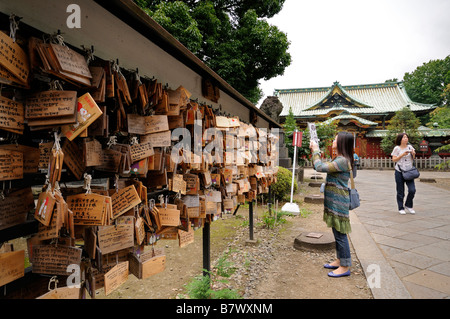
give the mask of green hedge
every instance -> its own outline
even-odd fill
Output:
[[[290,195],[292,179],[292,171],[282,167],[278,167],[277,182],[271,185],[271,190],[272,194],[275,198],[275,200],[284,201],[290,201]],[[298,188],[297,182],[298,181],[294,180],[294,193],[296,193]]]

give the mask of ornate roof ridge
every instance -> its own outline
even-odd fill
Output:
[[[305,110],[305,111],[312,110],[318,107],[324,101],[330,98],[332,93],[337,86],[339,89],[342,93],[344,95],[355,102],[360,105],[364,108],[372,108],[372,106],[368,105],[365,103],[359,100],[353,96],[337,81],[335,82],[334,82],[332,87],[327,91],[325,95],[318,100],[308,106]]]
[[[337,80],[332,86],[324,87],[299,88],[283,89],[275,89],[275,95],[278,93],[293,93],[312,92],[316,92],[321,91],[326,92],[333,88],[334,86],[338,85],[342,88],[346,90],[357,89],[367,89],[385,87],[394,87],[399,85],[403,83],[403,81],[378,83],[368,84],[345,85],[341,85]]]

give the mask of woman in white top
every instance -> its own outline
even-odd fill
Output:
[[[413,147],[408,144],[408,135],[405,133],[400,133],[397,137],[395,143],[396,145],[391,154],[394,162],[396,163],[395,168],[395,176],[397,195],[397,202],[400,215],[401,214],[406,214],[405,209],[411,214],[415,214],[415,211],[413,209],[413,199],[415,195],[416,191],[414,180],[410,180],[408,181],[404,180],[400,170],[407,170],[413,168],[413,160],[415,157],[415,151]],[[403,204],[404,196],[404,188],[405,182],[408,189],[408,193],[405,204]]]

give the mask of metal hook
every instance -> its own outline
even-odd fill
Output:
[[[58,289],[57,288],[58,281],[57,276],[53,276],[49,281],[48,285],[48,289],[49,291],[54,290]],[[51,289],[51,283],[54,283],[54,289]]]

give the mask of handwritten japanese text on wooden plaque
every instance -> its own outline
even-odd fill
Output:
[[[33,273],[60,275],[67,275],[71,274],[67,270],[68,266],[74,264],[80,265],[82,249],[74,247],[59,245],[58,246],[52,245],[34,245],[33,248],[32,269]]]
[[[116,193],[114,193],[111,197],[112,200],[113,216],[114,219],[121,215],[130,209],[142,202],[136,190],[134,184],[127,187],[122,189],[121,189]]]

